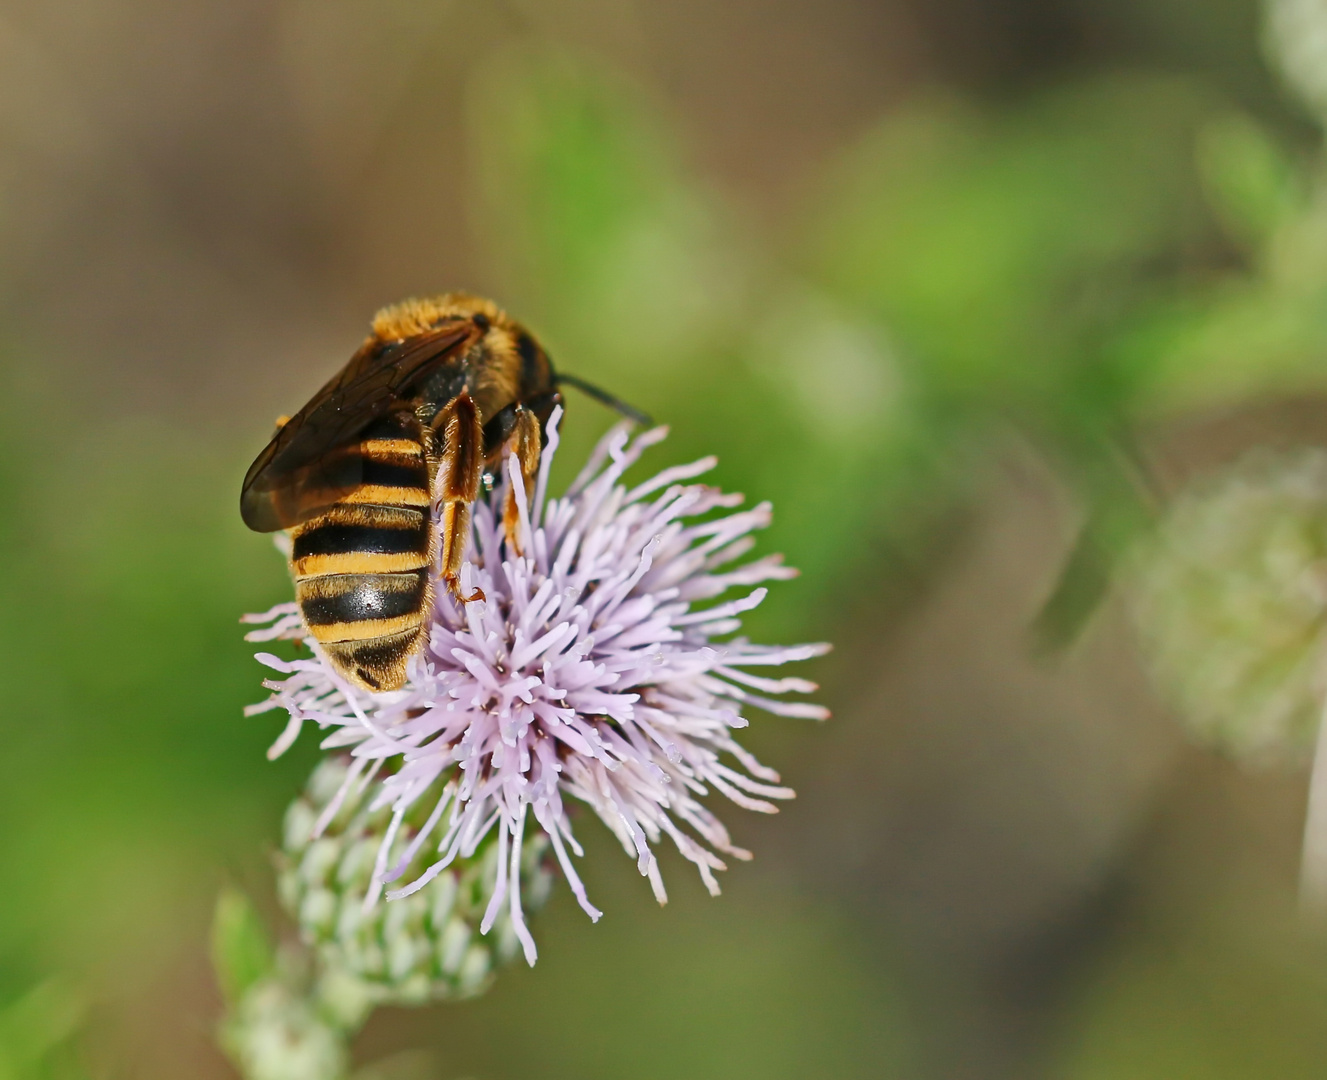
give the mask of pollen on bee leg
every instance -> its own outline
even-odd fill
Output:
[[[524,554],[522,540],[522,517],[528,518],[529,499],[540,462],[540,433],[538,423],[533,413],[523,408],[518,408],[514,427],[506,442],[504,450],[506,457],[514,460],[519,469],[521,483],[519,494],[515,482],[509,482],[504,502],[503,525],[507,545],[518,557]],[[528,531],[530,523],[526,519],[524,531]]]
[[[464,604],[483,598],[482,590],[465,597],[460,584],[460,572],[471,527],[471,504],[478,498],[483,466],[482,444],[483,436],[477,409],[468,392],[464,391],[439,414],[437,428],[442,432],[444,449],[438,472],[435,490],[440,494],[441,576],[451,594]]]
[[[476,587],[470,595],[465,595],[461,582],[461,573],[464,563],[464,546],[470,532],[471,508],[468,502],[453,500],[443,502],[441,509],[440,531],[442,543],[441,564],[442,571],[441,576],[451,594],[463,604],[485,599],[482,589]]]

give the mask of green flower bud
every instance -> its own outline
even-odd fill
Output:
[[[432,1000],[475,996],[491,985],[494,967],[518,954],[519,944],[505,906],[487,936],[478,931],[497,877],[497,843],[485,842],[471,858],[457,861],[416,892],[396,900],[384,901],[373,879],[392,814],[390,806],[370,812],[362,795],[353,788],[320,836],[313,839],[315,824],[345,782],[350,761],[332,756],[316,766],[304,793],[287,810],[278,867],[278,894],[284,907],[298,923],[304,939],[315,951],[324,974],[319,985],[325,1007],[349,1017],[376,1004],[417,1004]],[[551,890],[552,874],[544,859],[548,840],[540,833],[526,838],[522,861],[522,894],[527,914],[542,905]],[[403,819],[384,864],[391,868],[402,857],[436,799],[436,794],[415,801],[418,812]],[[426,841],[407,866],[406,881],[418,876],[438,855]]]
[[[346,1075],[348,1062],[344,1033],[297,988],[297,981],[273,975],[254,984],[245,992],[222,1029],[222,1043],[246,1080],[335,1080]]]

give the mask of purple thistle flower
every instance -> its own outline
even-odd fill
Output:
[[[439,588],[427,649],[411,661],[409,679],[401,690],[372,695],[345,684],[321,658],[289,662],[261,652],[257,659],[288,677],[264,682],[273,695],[249,713],[284,706],[291,719],[268,756],[276,757],[292,744],[306,718],[332,730],[323,747],[350,750],[354,765],[314,829],[315,835],[334,817],[344,797],[384,775],[373,805],[394,808],[366,904],[375,903],[386,885],[388,900],[412,894],[455,860],[470,858],[485,841],[498,844],[497,876],[481,928],[486,933],[505,902],[529,964],[537,954],[522,913],[519,869],[528,817],[546,834],[576,898],[593,920],[599,918],[567,852],[580,855],[565,800],[587,803],[634,856],[661,904],[667,898],[652,846],[667,836],[716,895],[723,855],[750,859],[700,799],[712,788],[746,809],[770,813],[795,793],[732,738],[748,705],[782,716],[825,719],[825,709],[776,697],[817,689],[802,678],[766,678],[747,671],[822,655],[828,646],[767,647],[732,637],[743,614],[763,601],[765,588],[698,609],[731,589],[796,576],[777,556],[736,564],[754,545],[753,531],[770,523],[770,504],[731,513],[743,499],[693,481],[716,464],[713,457],[667,470],[629,490],[620,479],[643,451],[667,435],[662,427],[631,438],[625,425],[608,432],[564,498],[545,500],[546,482],[557,441],[557,414],[553,415],[530,513],[520,519],[521,556],[506,546],[500,518],[484,499],[475,505],[474,532],[462,578],[463,594],[479,588],[487,599],[461,605]],[[402,856],[387,864],[398,828],[408,809],[441,779],[441,795]],[[251,641],[306,636],[293,603],[245,620],[269,625],[248,635]],[[439,858],[413,881],[400,880],[425,843],[433,844]],[[521,487],[520,471],[508,467],[506,482]]]

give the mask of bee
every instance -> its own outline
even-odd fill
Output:
[[[245,474],[240,511],[247,526],[261,533],[289,529],[296,600],[307,628],[337,672],[353,684],[373,692],[397,689],[405,682],[407,660],[423,648],[433,601],[433,573],[460,603],[483,599],[480,589],[463,597],[460,578],[474,503],[506,458],[514,456],[528,494],[537,471],[549,416],[561,402],[560,384],[572,385],[640,423],[648,418],[589,384],[555,372],[548,355],[531,334],[490,301],[463,293],[408,300],[377,312],[369,335],[343,368],[297,414],[285,421]],[[516,495],[509,485],[502,513],[507,544],[518,552]]]

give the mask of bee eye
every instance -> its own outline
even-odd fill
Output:
[[[491,325],[490,319],[482,313],[476,313],[472,315],[472,322],[483,332],[487,332]]]

